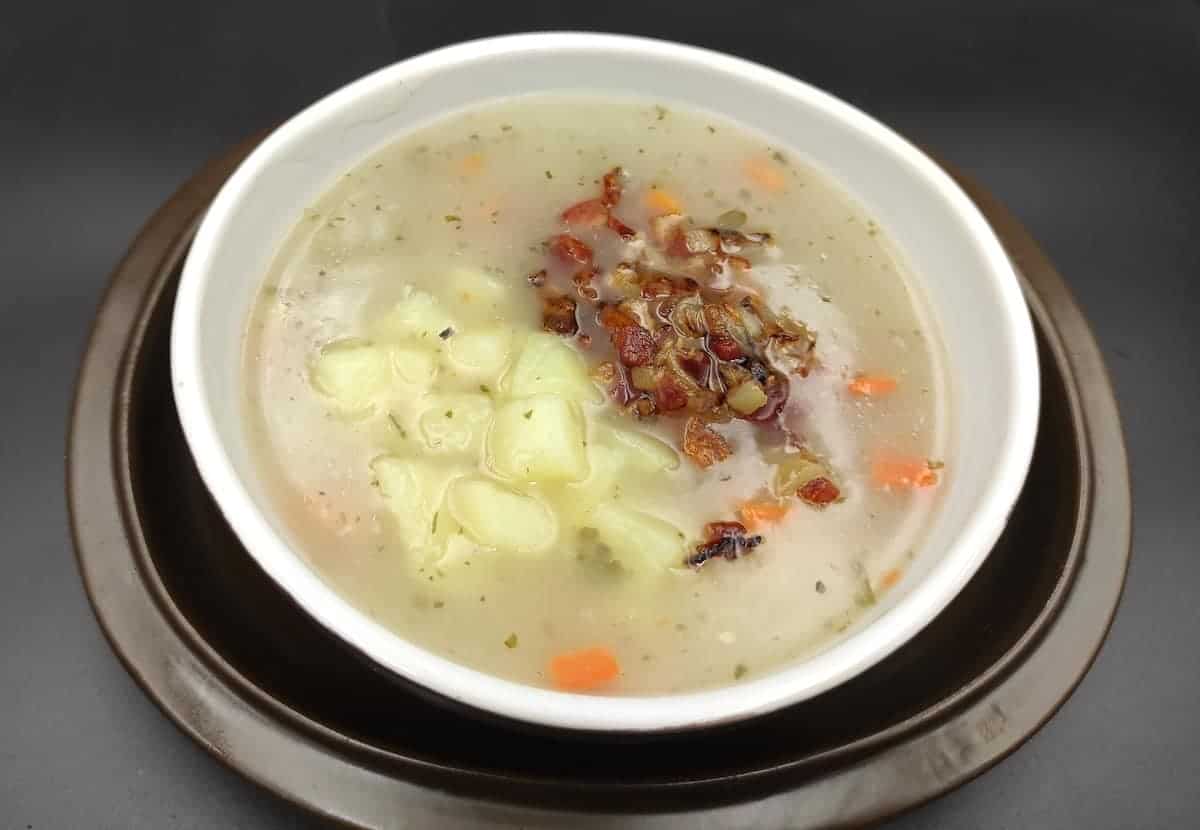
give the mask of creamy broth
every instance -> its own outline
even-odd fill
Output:
[[[248,327],[244,364],[248,427],[272,504],[302,556],[350,602],[406,639],[478,670],[536,686],[565,686],[551,666],[556,656],[596,647],[615,658],[618,675],[564,682],[567,689],[617,694],[670,693],[738,682],[821,650],[898,580],[926,530],[949,472],[938,463],[947,439],[948,407],[940,342],[901,259],[863,209],[793,150],[713,115],[625,98],[526,96],[447,117],[401,138],[345,174],[301,216],[272,263]],[[595,251],[596,285],[606,292],[615,263],[650,257],[660,271],[676,267],[654,243],[676,210],[697,230],[719,226],[772,236],[761,246],[743,239],[746,263],[730,265],[723,240],[704,267],[717,294],[732,280],[774,313],[806,326],[816,339],[802,374],[786,373],[787,403],[767,425],[733,414],[706,427],[720,436],[730,456],[702,469],[679,439],[686,419],[668,411],[640,418],[615,402],[600,364],[615,358],[595,309],[563,276],[578,268],[550,241],[567,232]],[[604,175],[619,166],[622,195],[607,211],[639,235],[630,242],[607,226],[566,225],[563,210],[586,200],[603,201]],[[791,478],[777,488],[780,462],[793,468],[799,446],[838,498],[801,499]],[[580,335],[544,332],[544,300],[560,292],[577,303]],[[745,532],[698,566],[708,522],[741,521]],[[548,284],[532,286],[529,278],[545,268]]]

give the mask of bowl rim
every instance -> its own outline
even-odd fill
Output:
[[[383,67],[325,96],[278,127],[244,160],[215,197],[197,232],[183,268],[173,311],[170,345],[172,386],[183,432],[205,485],[242,544],[263,570],[310,616],[374,662],[424,687],[465,705],[525,722],[577,730],[616,732],[672,731],[731,722],[766,713],[820,694],[871,667],[917,634],[959,593],[993,548],[1021,491],[1033,452],[1040,401],[1040,373],[1032,323],[1013,268],[998,238],[973,202],[938,164],[893,130],[844,101],[777,70],[707,49],[648,38],[598,33],[546,32],[491,37],[450,45]],[[767,86],[883,144],[954,209],[989,266],[985,273],[1000,298],[996,310],[1009,337],[1014,368],[1007,437],[996,467],[977,508],[944,556],[912,590],[868,625],[813,657],[735,685],[679,694],[648,696],[576,695],[508,681],[445,659],[383,627],[340,596],[277,534],[249,494],[222,444],[204,383],[201,314],[211,261],[232,213],[262,171],[292,141],[358,99],[407,77],[494,56],[565,51],[601,51],[646,56],[719,71]]]

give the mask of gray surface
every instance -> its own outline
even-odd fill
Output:
[[[1200,824],[1199,658],[1200,513],[1195,501],[1200,401],[1200,286],[1200,5],[1157,1],[1113,11],[1096,3],[996,4],[991,11],[956,12],[957,4],[817,2],[783,14],[756,3],[738,3],[738,11],[679,11],[680,4],[636,4],[649,15],[559,11],[549,2],[520,13],[503,4],[444,2],[419,10],[386,3],[314,6],[282,1],[252,5],[212,2],[169,11],[151,3],[5,4],[0,12],[0,293],[0,525],[5,569],[0,575],[0,828],[307,828],[318,824],[236,777],[179,734],[129,680],[99,633],[77,579],[66,526],[62,474],[65,416],[78,357],[106,275],[146,216],[206,157],[361,73],[431,45],[487,32],[556,27],[602,28],[668,35],[758,58],[847,97],[970,172],[997,193],[1042,241],[1091,318],[1114,376],[1125,419],[1135,485],[1135,553],[1122,611],[1095,668],[1057,717],[1019,753],[963,789],[894,823],[897,828],[1176,828]]]

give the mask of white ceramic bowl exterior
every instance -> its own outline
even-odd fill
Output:
[[[982,215],[939,167],[895,133],[854,108],[788,76],[728,56],[657,41],[593,34],[541,34],[497,38],[445,48],[380,70],[323,99],[279,128],[256,149],[224,186],[201,225],[186,262],[175,308],[171,347],[174,392],[185,434],[203,478],[238,537],[263,569],[313,617],[376,662],[430,689],[473,706],[522,720],[578,729],[645,731],[685,728],[745,718],[814,696],[877,663],[929,623],[973,576],[998,537],[1021,488],[1033,449],[1039,402],[1038,363],[1032,327],[1011,265]],[[931,532],[902,583],[824,653],[748,682],[712,691],[657,697],[580,696],[529,687],[489,676],[428,653],[367,618],[326,585],[289,543],[289,533],[273,515],[248,450],[242,406],[240,359],[247,316],[272,256],[303,209],[354,164],[416,126],[484,100],[534,92],[572,89],[630,94],[715,111],[769,135],[836,179],[880,223],[912,268],[948,347],[954,427],[946,459],[954,473]]]

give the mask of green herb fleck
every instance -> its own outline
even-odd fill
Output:
[[[713,125],[707,125],[706,127],[709,132],[715,134],[717,130],[716,129]]]
[[[396,418],[394,414],[388,411],[387,417],[391,424],[398,432],[402,438],[407,438],[407,434],[406,431]]]
[[[447,327],[439,332],[439,336],[442,340],[446,340],[452,336],[456,333],[453,327]]]
[[[510,633],[503,642],[506,648],[511,649],[515,649],[518,645],[518,636],[514,633]]]
[[[444,607],[445,601],[437,600],[432,603],[434,609],[439,609]]]
[[[826,586],[824,582],[818,579],[815,584],[815,589],[818,594],[824,594],[826,591]]]
[[[431,533],[436,534],[437,530],[440,511],[435,511],[432,521],[431,526]]]
[[[444,216],[444,220],[448,223],[461,223],[462,221],[461,217],[457,215],[453,214],[448,214]]]
[[[740,663],[735,666],[733,673],[734,680],[740,679],[748,673],[748,669],[746,665]]]
[[[942,460],[937,460],[929,459],[927,462],[927,467],[931,470],[937,470],[945,468],[945,464]]]
[[[664,120],[668,113],[668,109],[660,105],[655,105],[656,119],[658,121]]]
[[[772,153],[771,157],[777,162],[785,165],[787,164],[787,160],[783,153],[777,150]]]
[[[523,417],[527,420],[531,419],[533,414],[533,410],[531,409],[532,410],[528,410],[524,413]]]
[[[508,124],[502,124],[500,127],[501,131],[505,132],[509,132],[513,129],[512,125]]]
[[[454,414],[452,409],[447,409],[444,414],[445,418],[450,419],[452,419]]]
[[[490,386],[489,388],[486,384],[482,384],[478,387],[480,392],[486,395],[490,395],[491,393]]]
[[[545,170],[544,173],[546,179],[549,180],[553,179],[553,175],[551,171],[549,170]]]

